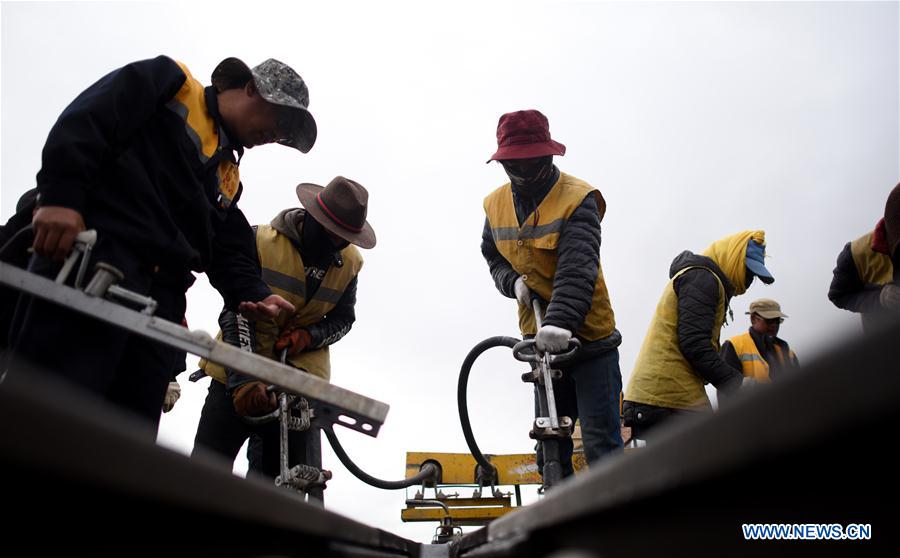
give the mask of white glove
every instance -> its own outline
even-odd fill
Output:
[[[531,309],[531,292],[521,276],[514,282],[514,291],[516,298],[519,303],[527,308]]]
[[[900,311],[900,286],[896,283],[888,283],[881,288],[879,299],[882,306],[887,309],[895,311]]]
[[[745,376],[742,380],[741,390],[750,389],[755,389],[753,388],[759,384],[753,377]]]
[[[170,412],[180,397],[181,393],[181,388],[177,381],[174,381],[169,383],[165,396],[163,404],[163,412],[166,413]]]
[[[568,343],[572,336],[572,332],[552,325],[544,325],[537,333],[535,337],[535,345],[538,351],[544,352],[557,353],[563,351],[568,347]]]

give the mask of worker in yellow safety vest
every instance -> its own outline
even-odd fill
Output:
[[[501,115],[497,130],[498,148],[488,162],[498,160],[509,180],[486,197],[484,202],[485,216],[481,248],[497,288],[504,296],[517,299],[520,332],[526,337],[534,337],[538,351],[558,352],[566,349],[572,337],[578,337],[582,347],[577,358],[560,366],[562,377],[553,381],[558,415],[580,420],[586,458],[590,465],[622,447],[618,404],[621,387],[618,347],[621,342],[600,262],[601,222],[607,205],[599,191],[584,181],[560,171],[553,163],[553,157],[565,155],[565,146],[551,138],[547,117],[536,110],[522,110]],[[572,474],[572,439],[563,437],[560,441],[560,459],[563,477]],[[542,326],[537,329],[531,299],[539,296],[545,308]],[[538,471],[544,467],[541,444],[537,446]]]
[[[734,395],[744,382],[741,370],[727,364],[718,354],[720,331],[726,320],[731,297],[745,293],[756,276],[769,285],[775,279],[765,265],[765,232],[750,230],[731,235],[713,243],[700,255],[684,250],[670,265],[669,281],[658,304],[637,358],[625,395],[623,408],[624,424],[632,428],[633,436],[640,437],[671,417],[711,410],[711,405],[705,389],[706,383],[716,387],[719,404]]]
[[[366,220],[368,193],[360,183],[338,176],[325,187],[313,184],[299,184],[296,194],[304,208],[285,209],[268,224],[257,226],[256,246],[262,277],[269,287],[294,305],[296,311],[281,317],[250,322],[237,313],[224,309],[219,318],[221,339],[244,350],[277,360],[282,350],[287,350],[287,364],[297,369],[299,374],[309,374],[328,380],[331,374],[329,347],[347,334],[355,320],[357,278],[364,262],[356,247],[372,248],[376,241],[374,231]],[[233,461],[248,436],[261,443],[257,463],[251,458],[251,469],[273,478],[279,473],[279,431],[277,422],[251,427],[241,417],[264,415],[276,409],[276,398],[264,383],[201,359],[201,370],[212,378],[195,439],[194,451],[201,447],[215,452]],[[290,431],[289,436],[289,466],[303,462],[306,450],[304,432]]]
[[[900,237],[900,183],[891,192],[886,203],[884,215],[872,231],[846,244],[838,258],[828,296],[837,307],[861,314],[863,329],[868,331],[882,323],[895,320],[900,309]]]
[[[782,312],[779,303],[772,299],[762,298],[752,302],[747,313],[751,317],[751,325],[748,331],[732,338],[723,343],[720,353],[725,362],[735,368],[742,370],[745,378],[751,378],[758,383],[768,383],[779,380],[791,369],[799,366],[798,359],[786,341],[778,337],[780,325],[788,316]]]

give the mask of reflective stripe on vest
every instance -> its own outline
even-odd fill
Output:
[[[487,196],[484,201],[484,207],[495,244],[499,252],[523,279],[528,287],[545,300],[550,301],[558,258],[557,250],[560,233],[569,217],[581,204],[587,195],[595,194],[601,219],[605,210],[605,202],[599,192],[585,182],[561,172],[560,177],[533,213],[519,226],[515,210],[511,185],[507,183]],[[612,333],[616,326],[601,266],[598,265],[598,274],[592,297],[592,304],[583,324],[576,330],[579,336],[590,341],[605,337]],[[531,309],[519,304],[519,326],[523,335],[536,333],[535,320]]]
[[[763,383],[770,383],[769,366],[759,352],[753,339],[749,331],[730,339],[737,355],[741,362],[743,375],[752,378],[758,382]]]
[[[678,344],[678,298],[674,289],[674,281],[690,269],[704,269],[716,278],[719,294],[711,337],[713,348],[718,352],[720,332],[725,319],[725,288],[718,276],[712,269],[700,266],[692,266],[680,270],[668,283],[659,302],[635,363],[624,398],[629,401],[668,408],[687,409],[709,408],[710,404],[704,386],[704,381],[692,368],[683,355]]]
[[[280,295],[295,306],[296,311],[291,316],[283,312],[275,319],[256,321],[256,349],[258,354],[272,358],[278,358],[274,354],[274,343],[279,333],[288,321],[303,326],[317,323],[334,308],[353,278],[357,276],[363,265],[363,259],[355,246],[350,245],[341,251],[343,267],[330,266],[319,288],[310,300],[305,299],[305,268],[299,253],[291,241],[268,225],[261,225],[257,227],[256,240],[263,278],[275,294]],[[319,349],[302,352],[288,359],[289,364],[326,380],[330,377],[329,347],[325,346]],[[225,378],[224,370],[218,365],[202,361],[201,366],[207,374],[224,383]]]
[[[208,112],[203,85],[195,79],[183,63],[176,62],[187,78],[175,96],[165,106],[181,117],[184,122],[185,132],[195,145],[199,161],[204,164],[219,150],[219,132],[215,121]],[[229,207],[238,191],[240,180],[238,166],[226,158],[220,162],[216,172],[219,205],[224,208]]]
[[[893,281],[893,266],[890,257],[886,254],[874,251],[872,245],[873,233],[871,232],[851,242],[851,253],[860,278],[865,284],[884,285]]]

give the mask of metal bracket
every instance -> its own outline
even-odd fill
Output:
[[[318,410],[316,422],[335,423],[375,438],[390,408],[387,404],[336,386],[310,374],[298,374],[295,369],[258,355],[242,351],[238,348],[216,341],[206,332],[189,330],[179,324],[143,314],[102,298],[89,296],[81,291],[11,265],[0,262],[0,283],[151,339],[201,357],[314,401]]]
[[[550,417],[536,417],[533,427],[529,435],[533,439],[540,440],[550,438],[560,438],[571,437],[573,429],[573,422],[571,418],[566,416],[558,417],[559,427],[557,428],[552,426],[552,422]]]

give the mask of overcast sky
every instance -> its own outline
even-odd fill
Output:
[[[236,55],[252,66],[271,56],[292,65],[307,81],[320,135],[308,156],[278,145],[251,149],[240,166],[244,189],[240,205],[251,223],[266,223],[283,208],[298,206],[293,187],[302,181],[324,184],[340,173],[370,189],[369,217],[379,239],[360,275],[356,325],[332,351],[333,383],[390,404],[390,413],[377,440],[338,428],[348,452],[367,472],[390,480],[403,476],[405,451],[467,452],[459,425],[455,395],[459,366],[472,345],[492,335],[518,335],[515,302],[497,294],[479,250],[483,197],[506,181],[501,166],[484,163],[494,150],[496,121],[503,112],[536,107],[549,117],[553,137],[569,148],[559,167],[599,188],[607,201],[601,257],[622,341],[621,364],[625,384],[675,255],[685,249],[701,252],[711,241],[743,229],[765,229],[774,286],[755,284],[732,304],[736,320],[722,331],[723,340],[747,328],[747,304],[761,296],[778,299],[789,316],[781,331],[803,362],[860,330],[857,317],[832,306],[826,296],[836,256],[846,242],[871,230],[882,213],[887,193],[900,179],[898,3],[735,3],[453,2],[436,9],[422,2],[239,3],[2,3],[2,174],[0,178],[0,220],[8,219],[20,194],[33,185],[46,135],[63,107],[100,76],[128,62],[165,54],[185,63],[204,84],[220,59]],[[481,450],[492,453],[530,451],[531,390],[518,379],[524,367],[499,350],[474,369],[470,383],[470,411]],[[336,473],[325,495],[330,510],[417,540],[429,539],[435,525],[403,525],[398,519],[405,495],[371,488],[352,477],[329,452],[324,461]],[[183,375],[183,399],[161,422],[160,444],[189,453],[209,380],[191,385]],[[187,294],[190,327],[215,333],[221,299],[202,276]]]

